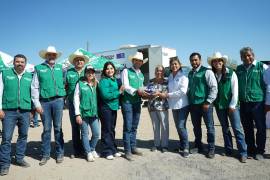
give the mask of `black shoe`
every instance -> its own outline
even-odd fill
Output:
[[[162,147],[161,150],[162,153],[168,152],[168,148],[166,147]]]
[[[134,161],[133,157],[131,153],[125,153],[125,156],[124,157],[129,161]]]
[[[188,149],[184,149],[182,153],[182,155],[184,158],[188,158],[189,156],[189,150]]]
[[[18,161],[16,161],[15,164],[22,167],[26,168],[30,167],[30,164],[23,159],[24,160]]]
[[[3,176],[8,174],[9,172],[9,168],[3,168],[1,169],[0,170],[0,176]]]
[[[157,152],[157,149],[159,149],[155,146],[154,145],[151,149],[152,152]]]
[[[223,156],[232,157],[232,152],[224,152],[220,154]]]
[[[215,157],[215,151],[214,150],[211,150],[207,153],[206,157],[212,159]]]
[[[134,149],[132,149],[131,153],[139,156],[143,156],[143,153],[136,148]]]
[[[59,155],[56,159],[56,163],[60,164],[61,163],[64,161],[64,156],[63,155]]]
[[[264,159],[263,154],[256,154],[255,157],[255,159],[259,161]]]
[[[239,160],[241,163],[246,163],[247,159],[247,157],[245,156],[241,156]]]
[[[40,167],[41,166],[45,165],[50,158],[48,157],[43,157],[39,163]]]

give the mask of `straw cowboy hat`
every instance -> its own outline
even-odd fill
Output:
[[[140,52],[136,52],[135,54],[128,57],[128,58],[131,62],[134,58],[135,59],[143,61],[143,64],[147,62],[148,60],[148,58],[143,59],[143,54]]]
[[[70,55],[68,59],[70,63],[74,65],[74,59],[78,57],[83,58],[86,64],[87,63],[89,62],[89,57],[85,56],[81,51],[78,50],[76,51],[72,54]]]
[[[224,55],[223,55],[219,52],[215,52],[212,56],[207,58],[209,66],[210,64],[211,66],[212,61],[216,59],[222,59],[225,65],[228,59],[228,56]]]
[[[44,59],[46,59],[46,54],[48,53],[52,53],[56,54],[56,58],[58,58],[63,54],[61,52],[57,52],[54,46],[47,46],[49,47],[45,50],[41,50],[39,53],[39,56]]]

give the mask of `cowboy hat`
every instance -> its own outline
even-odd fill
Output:
[[[42,50],[39,52],[39,56],[44,59],[46,59],[46,55],[47,53],[51,53],[56,54],[56,58],[58,58],[63,54],[61,52],[57,52],[54,46],[48,46],[46,50]]]
[[[228,56],[224,55],[223,55],[219,52],[215,52],[212,56],[207,58],[209,66],[210,64],[211,66],[212,61],[216,59],[222,59],[225,65],[228,59]]]
[[[87,63],[89,62],[89,57],[85,56],[81,51],[78,50],[76,51],[72,54],[70,55],[68,59],[70,63],[74,65],[74,59],[78,57],[83,58],[86,64]]]
[[[140,52],[136,52],[135,54],[128,57],[128,58],[131,62],[134,58],[135,59],[143,61],[143,64],[147,62],[148,60],[148,58],[143,59],[143,54]]]

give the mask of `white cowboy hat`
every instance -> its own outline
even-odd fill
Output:
[[[131,62],[134,58],[135,59],[143,61],[143,64],[147,62],[148,60],[148,58],[143,59],[143,54],[140,52],[136,52],[135,54],[128,57],[128,58]]]
[[[83,58],[85,62],[85,64],[89,62],[89,57],[85,56],[81,51],[78,50],[76,51],[72,54],[70,55],[68,59],[70,63],[74,65],[74,59],[78,57]]]
[[[224,55],[223,55],[219,52],[215,52],[212,56],[207,58],[209,66],[210,64],[211,66],[212,60],[217,59],[222,59],[225,65],[228,59],[228,56]]]
[[[46,59],[46,54],[48,53],[52,53],[56,54],[56,58],[58,58],[63,54],[61,52],[57,52],[54,46],[47,46],[49,47],[45,50],[41,50],[39,53],[39,56],[44,59]]]

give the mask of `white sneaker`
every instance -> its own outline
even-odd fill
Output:
[[[118,152],[117,152],[112,156],[117,157],[121,157],[121,154]]]
[[[109,160],[113,160],[114,158],[114,156],[112,155],[106,156],[106,159]]]
[[[99,158],[100,157],[96,151],[92,151],[92,154],[94,158]]]
[[[94,162],[95,159],[94,158],[92,153],[90,151],[87,155],[87,161],[90,162]]]

